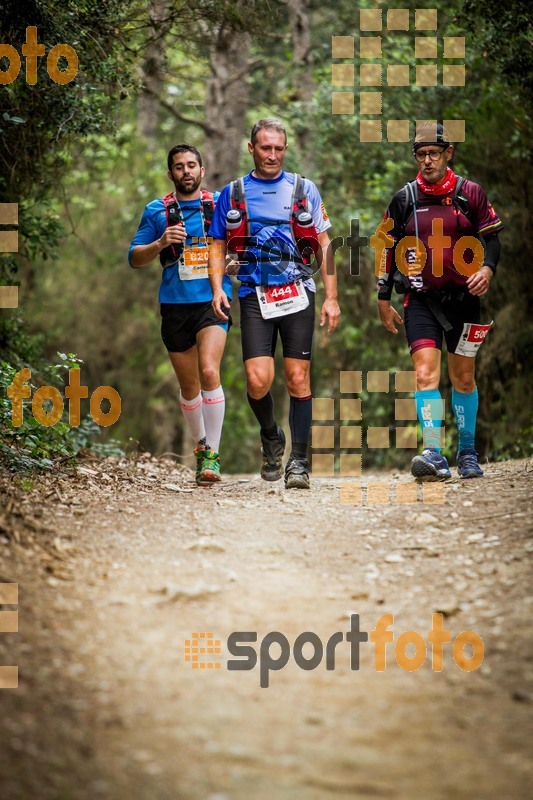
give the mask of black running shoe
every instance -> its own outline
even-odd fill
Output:
[[[286,465],[285,474],[285,488],[290,489],[310,489],[309,472],[309,461],[306,459],[292,457]]]
[[[266,437],[261,432],[261,437],[263,460],[261,468],[261,476],[264,480],[271,481],[276,481],[280,479],[282,475],[282,460],[286,442],[284,433],[278,425],[277,434],[273,437]]]

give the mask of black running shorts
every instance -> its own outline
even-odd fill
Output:
[[[231,324],[231,316],[229,323],[219,319],[213,311],[211,302],[189,303],[185,304],[163,303],[159,305],[162,319],[161,328],[161,335],[168,352],[185,352],[196,344],[197,333],[204,328],[214,325],[219,325],[227,332]]]
[[[243,361],[260,356],[270,356],[274,358],[277,340],[278,330],[282,341],[283,357],[310,360],[312,351],[315,317],[315,293],[306,289],[309,300],[308,307],[295,313],[270,320],[265,320],[262,316],[256,292],[251,293],[244,298],[240,298],[241,322],[241,335],[243,354]]]
[[[480,324],[481,312],[480,298],[465,292],[458,295],[448,294],[443,298],[436,294],[432,294],[433,301],[437,304],[453,328],[449,331],[444,331],[442,325],[437,319],[424,298],[423,293],[409,292],[405,295],[404,306],[404,321],[406,334],[411,354],[423,348],[435,348],[441,350],[444,337],[448,353],[455,353],[465,323]]]

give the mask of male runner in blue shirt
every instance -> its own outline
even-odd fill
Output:
[[[221,321],[211,308],[212,292],[208,277],[208,229],[218,195],[201,190],[201,181],[204,175],[201,154],[194,146],[179,143],[168,152],[168,177],[174,184],[175,192],[153,201],[146,206],[138,229],[129,249],[129,264],[135,268],[145,267],[159,255],[163,269],[159,297],[162,320],[161,334],[180,385],[180,404],[186,423],[194,441],[197,460],[196,481],[198,485],[206,485],[220,480],[219,446],[225,407],[224,393],[220,383],[220,365],[230,320]],[[225,292],[231,297],[231,280],[224,275],[223,284]]]
[[[283,171],[283,162],[287,147],[286,130],[277,119],[268,118],[258,121],[253,127],[248,149],[254,161],[253,171],[222,190],[211,228],[213,243],[209,259],[209,272],[213,290],[213,309],[221,320],[228,320],[229,302],[223,282],[226,251],[239,253],[240,268],[237,276],[240,282],[241,333],[249,403],[260,425],[263,456],[261,477],[271,481],[281,479],[285,437],[275,418],[271,388],[274,377],[274,355],[278,331],[283,345],[285,382],[290,396],[289,422],[292,440],[291,451],[285,471],[286,488],[309,488],[309,466],[307,448],[312,416],[310,365],[314,330],[315,286],[312,276],[310,249],[305,256],[295,240],[300,236],[305,237],[304,226],[297,235],[295,208],[302,214],[302,224],[314,232],[310,239],[324,283],[326,297],[321,310],[320,325],[328,321],[328,334],[336,328],[340,317],[333,254],[327,229],[331,226],[317,187],[309,179],[296,183],[296,175]],[[240,242],[232,243],[231,217],[236,211],[236,194],[241,195],[240,204],[247,218],[247,232]],[[297,186],[301,186],[302,196],[297,203]]]

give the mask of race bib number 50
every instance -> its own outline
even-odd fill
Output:
[[[491,323],[485,325],[470,323],[465,323],[457,346],[455,352],[457,354],[469,357],[475,357],[480,347],[493,324],[493,320]]]

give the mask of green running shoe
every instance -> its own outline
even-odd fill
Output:
[[[219,454],[211,450],[207,449],[197,453],[197,460],[196,483],[199,485],[207,485],[221,481]],[[201,454],[201,460],[199,457]]]
[[[195,449],[194,454],[196,458],[196,463],[195,480],[198,485],[198,480],[201,472],[205,451],[205,449]]]

